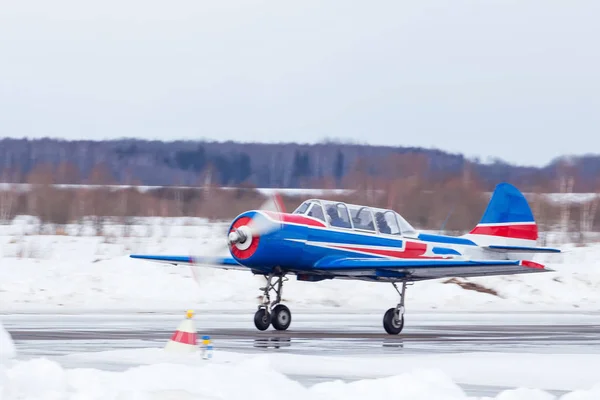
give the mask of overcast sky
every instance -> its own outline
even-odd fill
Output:
[[[109,138],[198,139],[314,142],[332,138],[377,144],[432,147],[483,158],[494,157],[525,165],[541,165],[562,154],[600,153],[600,1],[596,0],[471,0],[302,1],[212,0],[114,0],[94,1],[0,0],[0,136],[19,137]]]

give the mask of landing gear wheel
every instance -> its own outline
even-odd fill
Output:
[[[398,312],[396,308],[389,308],[384,315],[383,320],[383,324],[384,328],[388,334],[395,335],[399,334],[402,330],[404,325],[404,320],[403,316],[398,316]]]
[[[277,304],[273,309],[271,313],[271,323],[276,330],[281,330],[281,331],[285,330],[290,326],[291,320],[291,313],[288,307],[281,304]]]
[[[264,331],[272,324],[275,329],[280,330],[286,330],[289,326],[291,322],[291,311],[285,306],[280,304],[282,297],[283,282],[285,279],[285,275],[280,269],[265,276],[267,281],[265,286],[259,289],[263,292],[262,303],[259,308],[254,317],[254,322],[257,329]],[[276,293],[276,299],[271,302],[270,295],[271,290]],[[273,284],[273,278],[276,278],[276,282]]]
[[[270,323],[271,323],[269,314],[265,308],[260,308],[255,314],[254,319],[254,323],[257,329],[263,331],[267,329],[270,325]]]

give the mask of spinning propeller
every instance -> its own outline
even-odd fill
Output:
[[[194,267],[201,265],[209,266],[212,265],[219,265],[224,256],[228,258],[229,254],[225,254],[226,250],[237,251],[244,251],[250,247],[254,239],[266,234],[273,232],[281,228],[280,220],[281,213],[285,213],[285,208],[280,195],[274,192],[257,210],[269,213],[270,219],[263,216],[254,217],[247,222],[236,223],[227,234],[225,243],[220,243],[210,250],[206,256],[191,256],[191,268],[194,278],[198,283],[198,277]]]
[[[265,218],[253,218],[247,225],[243,225],[232,229],[228,236],[228,245],[242,245],[248,242],[248,240],[274,231],[280,229],[280,224],[277,224]],[[273,194],[267,201],[262,204],[258,210],[261,211],[271,212],[271,218],[277,221],[281,213],[285,213],[285,208],[280,196],[277,194]]]

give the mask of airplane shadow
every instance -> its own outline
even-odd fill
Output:
[[[404,347],[404,341],[401,339],[396,339],[394,340],[384,340],[382,343],[382,347],[386,349],[403,349]]]
[[[291,338],[287,337],[266,337],[254,339],[253,343],[253,347],[257,348],[272,349],[278,349],[292,346],[292,342]],[[392,339],[390,340],[385,340],[381,341],[381,347],[385,350],[400,350],[404,348],[404,341],[401,339]]]
[[[291,338],[273,337],[267,337],[269,338],[254,339],[254,347],[259,348],[271,348],[278,349],[282,347],[291,347]]]

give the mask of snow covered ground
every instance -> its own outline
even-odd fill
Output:
[[[149,348],[70,354],[64,358],[84,358],[102,361],[127,363],[133,361],[140,365],[118,372],[87,368],[64,368],[59,361],[40,357],[27,360],[0,358],[0,399],[180,399],[251,399],[280,398],[283,394],[286,399],[361,399],[369,397],[378,398],[455,400],[476,398],[466,394],[456,381],[466,381],[491,385],[505,385],[507,381],[518,385],[513,389],[504,390],[493,398],[499,400],[550,400],[558,397],[535,387],[563,388],[568,387],[580,388],[561,396],[560,400],[597,400],[600,396],[600,384],[589,384],[600,381],[597,376],[600,360],[588,354],[571,355],[478,353],[456,354],[411,355],[370,357],[311,356],[287,354],[252,355],[217,351],[211,361],[202,360],[199,353],[184,355],[170,354],[159,348]],[[314,374],[349,379],[345,381],[337,379],[306,386],[289,378],[289,374]],[[0,349],[13,345],[0,324],[1,339]],[[390,375],[381,378],[382,370]]]
[[[16,354],[16,349],[11,337],[9,333],[5,329],[2,324],[0,319],[0,362],[5,359],[13,358]]]
[[[226,224],[212,224],[200,219],[145,219],[144,223],[132,226],[130,235],[124,238],[122,226],[109,226],[106,236],[94,236],[90,226],[80,232],[78,226],[67,226],[65,235],[38,235],[36,220],[21,217],[11,225],[0,226],[0,312],[80,310],[103,310],[178,311],[189,308],[234,309],[251,309],[257,302],[264,279],[243,271],[224,271],[206,268],[172,267],[130,259],[128,253],[180,254],[210,254],[221,244]],[[440,280],[420,282],[409,288],[407,295],[407,312],[428,310],[447,311],[465,310],[498,311],[599,310],[600,303],[600,244],[585,247],[563,246],[569,252],[559,255],[541,255],[535,258],[558,271],[554,273],[517,276],[478,278],[469,279],[499,292],[497,296],[464,289],[455,284],[447,284]],[[284,299],[292,308],[322,311],[342,309],[346,312],[372,310],[381,311],[397,302],[397,294],[389,285],[354,281],[297,282],[293,278],[284,285]]]
[[[291,399],[351,399],[364,397],[407,399],[470,399],[456,382],[515,387],[496,396],[496,400],[551,400],[559,397],[535,388],[568,390],[561,400],[600,399],[600,359],[597,354],[549,354],[497,353],[405,354],[393,356],[315,356],[287,354],[258,355],[217,352],[211,363],[194,356],[179,358],[164,354],[161,349],[142,349],[70,354],[71,359],[88,357],[126,363],[129,359],[144,364],[119,372],[88,368],[67,368],[59,360],[36,357],[29,360],[14,357],[14,347],[6,332],[0,327],[0,399],[243,399],[285,397]],[[146,219],[124,237],[122,226],[109,226],[106,236],[94,236],[91,227],[67,226],[64,235],[37,235],[37,221],[21,217],[10,225],[0,226],[0,313],[36,312],[135,311],[164,311],[179,314],[187,308],[204,309],[254,310],[263,280],[246,272],[200,269],[194,274],[188,267],[171,267],[129,259],[130,253],[209,254],[222,239],[225,226],[198,219]],[[438,281],[420,282],[408,288],[407,313],[419,311],[567,311],[572,310],[597,312],[600,308],[600,244],[585,247],[563,246],[569,252],[556,256],[540,256],[536,258],[558,272],[528,276],[496,277],[469,279],[499,292],[497,296],[463,289],[459,286]],[[309,283],[292,280],[285,283],[284,299],[291,308],[321,313],[338,312],[375,312],[379,315],[397,302],[397,294],[389,285],[347,281]],[[331,381],[306,387],[286,376],[311,373],[332,377]],[[353,382],[334,381],[334,377],[345,377]]]

